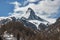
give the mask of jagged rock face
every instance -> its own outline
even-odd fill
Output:
[[[27,21],[28,20],[21,19],[21,21],[24,25],[25,26],[29,28],[36,29],[38,28],[33,24]]]
[[[30,8],[28,8],[28,12],[30,12],[30,14],[28,20],[34,20],[35,18],[35,12]]]
[[[46,30],[44,29],[48,28],[48,26],[42,23],[40,23],[40,25],[38,27],[39,30]]]
[[[18,20],[14,17],[9,17],[13,20],[11,21],[15,21]]]
[[[4,24],[8,23],[10,20],[11,22],[11,20],[7,18],[8,19],[4,19],[0,21],[1,26],[3,24]]]
[[[60,24],[60,16],[53,25],[57,26],[58,25]]]
[[[60,22],[60,16],[56,21],[56,22]]]
[[[60,16],[55,23],[54,25],[59,26],[60,28]]]

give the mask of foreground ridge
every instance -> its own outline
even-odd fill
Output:
[[[6,37],[4,37],[5,33],[7,34],[7,32],[10,36],[12,33],[13,37],[12,39],[19,40],[60,40],[60,18],[58,18],[56,22],[53,24],[48,26],[48,28],[44,30],[43,29],[41,30],[36,29],[36,30],[29,28],[28,28],[25,26],[24,25],[22,22],[15,21],[11,21],[6,24],[2,25],[0,29],[0,38],[4,39],[5,38],[6,40]]]

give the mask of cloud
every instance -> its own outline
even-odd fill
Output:
[[[57,13],[60,6],[60,0],[53,0],[55,1],[47,0],[43,0],[41,1],[37,4],[32,3],[28,3],[30,4],[24,7],[20,7],[19,5],[15,6],[14,13],[11,15],[18,15],[18,13],[16,12],[21,11],[25,14],[27,10],[29,7],[33,9],[35,11],[36,15],[41,17],[42,18],[47,20],[51,22],[56,22],[53,20],[57,20],[53,18],[47,18],[53,14],[58,14]],[[28,0],[24,3],[28,2],[35,2],[39,0]],[[24,5],[25,5],[26,4],[24,4]],[[55,15],[53,15],[53,16],[54,16]]]
[[[40,0],[38,0],[26,0],[29,2],[36,2]]]
[[[11,4],[15,5],[15,8],[19,8],[20,5],[21,7],[21,3],[20,3],[16,1],[14,2],[8,3]],[[18,7],[18,5],[19,5],[19,6]]]

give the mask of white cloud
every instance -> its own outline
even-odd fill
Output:
[[[27,6],[23,7],[19,7],[19,5],[16,5],[14,11],[13,15],[14,14],[15,15],[19,15],[15,12],[20,11],[21,11],[25,14],[27,10],[29,7],[33,9],[36,13],[36,15],[40,16],[42,18],[47,20],[51,22],[54,22],[55,19],[49,18],[48,17],[53,14],[56,13],[57,13],[58,10],[60,6],[60,0],[53,0],[55,1],[47,0],[43,0],[41,1],[37,4],[31,3]],[[29,2],[34,2],[38,0],[29,0],[24,3]],[[46,14],[45,15],[41,15],[44,11]],[[37,13],[38,13],[38,14],[37,15]]]
[[[20,5],[21,6],[22,5],[18,2],[17,1],[9,3],[10,4],[16,5],[15,6],[15,8],[19,8]],[[19,5],[19,6],[18,6],[18,5]]]
[[[40,0],[26,0],[29,2],[35,2]]]

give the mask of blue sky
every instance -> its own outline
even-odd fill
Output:
[[[10,2],[8,1],[0,0],[0,16],[8,16],[8,13],[13,11],[13,7],[14,9],[13,5],[7,4]]]
[[[13,12],[14,6],[14,5],[8,3],[12,2],[17,1],[21,3],[25,2],[23,1],[25,0],[0,0],[0,16],[10,16],[8,14],[9,12]]]

